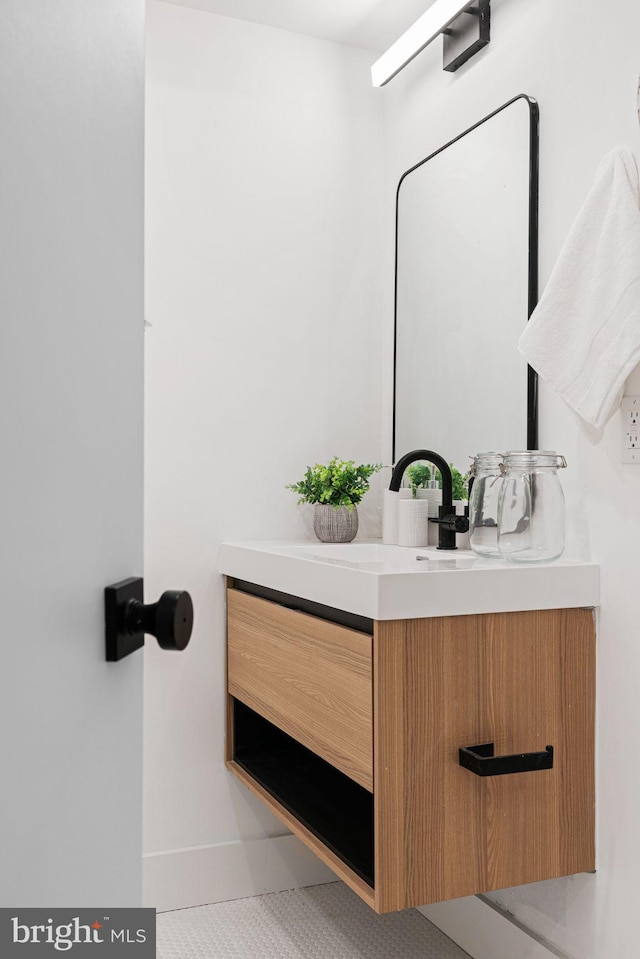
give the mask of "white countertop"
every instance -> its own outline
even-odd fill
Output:
[[[379,541],[333,544],[306,541],[302,542],[242,542],[221,544],[219,556],[219,572],[232,577],[376,620],[386,620],[558,608],[593,607],[599,605],[599,565],[561,559],[554,562],[527,565],[479,558],[469,550],[445,552],[432,547],[418,549],[382,545]]]

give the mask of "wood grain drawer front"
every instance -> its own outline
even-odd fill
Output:
[[[595,637],[591,610],[566,609],[376,624],[374,645],[376,741],[376,909],[384,911],[474,894],[594,869],[594,713]],[[553,768],[484,778],[459,765],[459,748],[493,742],[496,755],[528,753],[554,746]]]
[[[373,791],[372,654],[373,637],[232,589],[228,589],[228,689],[231,694],[368,790]]]

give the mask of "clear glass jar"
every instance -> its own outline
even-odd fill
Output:
[[[500,557],[497,540],[498,520],[498,501],[503,479],[502,472],[503,454],[494,452],[477,453],[474,458],[470,473],[473,479],[469,502],[469,540],[471,548],[477,555],[484,557]]]
[[[511,451],[505,454],[503,470],[504,475],[498,503],[498,547],[502,557],[517,562],[535,562],[548,561],[558,558],[564,550],[565,526],[564,497],[557,469],[567,467],[565,458],[553,451]]]

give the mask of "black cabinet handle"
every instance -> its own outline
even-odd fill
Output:
[[[479,776],[492,776],[540,770],[553,768],[553,746],[547,745],[545,751],[510,755],[494,756],[494,743],[459,748],[459,764]]]
[[[165,591],[156,604],[143,605],[143,579],[132,578],[105,588],[106,657],[107,661],[118,661],[143,646],[145,633],[155,636],[160,646],[166,650],[184,650],[189,643],[193,626],[193,607],[190,595],[185,591]]]

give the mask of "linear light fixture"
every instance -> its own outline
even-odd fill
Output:
[[[460,39],[464,36],[464,42],[470,44],[458,51],[456,55],[445,64],[444,68],[451,71],[456,69],[489,41],[489,0],[438,0],[371,66],[372,82],[375,87],[383,86],[403,69],[408,63],[440,34],[455,34],[460,32]],[[469,42],[467,21],[471,22],[468,16],[473,16],[477,22],[475,29],[476,36]],[[461,31],[457,30],[458,24],[453,23],[459,18],[462,25]]]

